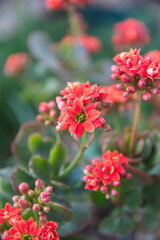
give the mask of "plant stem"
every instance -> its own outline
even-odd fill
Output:
[[[83,155],[84,152],[86,148],[85,144],[86,146],[86,139],[87,135],[85,131],[82,138],[81,147],[79,151],[71,163],[66,167],[64,171],[60,176],[60,178],[61,178],[67,175],[77,164],[80,160]]]
[[[133,166],[129,165],[128,165],[127,169],[128,169],[140,176],[144,178],[149,185],[151,185],[153,183],[153,179],[146,173]]]
[[[136,137],[137,132],[139,124],[140,116],[140,109],[141,99],[140,94],[141,93],[137,92],[135,105],[134,123],[132,130],[130,141],[129,152],[130,152],[130,156],[133,156],[134,154],[135,147]]]
[[[81,34],[81,30],[79,20],[77,19],[75,7],[72,5],[70,5],[68,9],[69,28],[71,35],[73,35],[75,37],[79,36]]]

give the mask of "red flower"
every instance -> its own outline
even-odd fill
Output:
[[[145,60],[146,59],[149,59],[153,61],[153,60],[157,62],[160,62],[160,50],[152,50],[154,51],[150,51],[144,55]]]
[[[13,222],[13,226],[8,232],[8,236],[7,236],[3,239],[8,240],[23,240],[27,239],[38,240],[40,239],[41,228],[38,228],[36,223],[33,218],[30,218],[26,221],[22,219],[19,221],[17,221],[17,220]]]
[[[112,42],[115,48],[122,49],[124,49],[128,47],[139,47],[149,43],[150,42],[150,38],[147,27],[146,26],[144,23],[138,20],[131,18],[117,23],[116,23],[113,28],[113,33]]]
[[[129,159],[122,154],[117,151],[109,152],[111,151],[107,151],[101,156],[102,160],[103,161],[93,159],[93,161],[92,165],[87,165],[85,171],[84,169],[84,173],[87,175],[83,179],[86,183],[85,189],[89,189],[95,191],[100,188],[100,190],[104,193],[110,194],[112,191],[113,187],[116,187],[120,185],[120,181],[121,177],[125,177],[126,175],[126,169]]]
[[[71,35],[69,35],[65,36],[62,40],[61,39],[60,46],[66,45],[71,46],[75,44],[79,44],[87,51],[91,53],[96,53],[100,51],[102,46],[101,47],[101,43],[99,39],[93,36],[86,35],[82,35],[75,37]]]
[[[21,73],[25,68],[29,61],[29,59],[28,54],[24,53],[19,53],[11,55],[7,58],[7,59],[4,66],[4,70],[5,74],[11,76],[15,76]]]
[[[45,0],[45,4],[48,9],[56,10],[65,9],[71,4],[73,4],[77,7],[82,7],[87,4],[91,2],[91,0]]]
[[[4,209],[0,209],[0,223],[3,223],[5,221],[12,221],[13,218],[16,218],[21,216],[20,214],[22,210],[23,209],[13,207],[8,203],[6,203]]]
[[[59,239],[58,234],[56,230],[58,226],[58,224],[56,222],[50,221],[48,222],[47,223],[42,225],[42,229],[40,235],[40,239],[45,240],[59,240],[60,238]]]
[[[138,91],[140,92],[143,100],[150,100],[151,96],[152,95],[156,95],[160,93],[160,63],[155,61],[152,57],[147,58],[143,58],[140,54],[140,49],[138,50],[136,49],[132,50],[132,49],[128,52],[123,52],[119,54],[118,54],[114,57],[114,61],[119,64],[117,65],[112,65],[111,69],[113,73],[111,76],[112,79],[117,80],[121,80],[122,82],[121,84],[117,84],[117,89],[125,91],[124,95],[125,97],[129,95]]]
[[[98,103],[92,103],[85,106],[82,100],[78,98],[75,98],[73,101],[73,107],[69,106],[68,106],[64,108],[64,111],[61,115],[58,120],[58,125],[59,125],[61,129],[69,129],[69,130],[72,135],[74,134],[78,137],[81,137],[85,131],[92,133],[96,127],[101,127],[105,124],[105,120],[103,118],[99,117],[101,113],[100,111],[96,110],[97,104]]]

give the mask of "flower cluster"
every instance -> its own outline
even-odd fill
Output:
[[[115,85],[109,85],[111,86],[106,86],[105,88],[108,95],[107,94],[106,102],[110,105],[108,106],[117,107],[120,112],[122,112],[126,110],[129,110],[133,108],[133,104],[132,104],[131,100],[133,100],[133,97],[132,96],[124,97],[123,94],[124,96],[124,91],[121,91],[117,89]]]
[[[147,59],[151,59],[153,61],[160,62],[160,50],[152,50],[154,51],[150,51],[144,55],[144,58]]]
[[[77,44],[78,46],[78,44],[82,46],[85,50],[91,53],[96,53],[100,51],[102,46],[101,47],[101,43],[98,38],[84,34],[83,34],[81,35],[80,35],[76,37],[72,35],[68,35],[63,38],[60,42],[60,47],[69,46],[69,47]]]
[[[16,76],[22,72],[25,68],[29,62],[29,58],[28,54],[24,53],[19,53],[11,55],[7,58],[7,59],[4,66],[4,71],[6,75],[11,76]]]
[[[100,109],[101,109],[103,101],[106,101],[107,94],[104,87],[95,85],[92,85],[88,82],[85,83],[75,82],[74,83],[68,82],[67,87],[60,92],[64,97],[57,97],[56,100],[59,108],[62,112],[58,120],[58,128],[64,129],[69,129],[71,135],[76,135],[77,137],[81,137],[85,131],[92,133],[96,127],[105,127],[105,121],[101,116],[100,118],[101,113]]]
[[[52,125],[54,125],[56,120],[55,121],[56,113],[55,107],[56,105],[54,101],[50,101],[48,102],[41,102],[39,105],[39,112],[41,113],[36,116],[36,120],[43,123],[47,126]]]
[[[123,82],[116,85],[117,89],[125,91],[124,96],[129,96],[127,95],[132,94],[138,91],[141,95],[143,100],[148,101],[150,100],[152,95],[156,95],[160,93],[160,63],[151,58],[145,58],[140,55],[140,49],[132,49],[128,52],[123,52],[119,54],[116,55],[113,60],[119,65],[112,65],[111,69],[113,73],[110,77],[115,80],[120,80]]]
[[[14,207],[7,203],[3,209],[0,209],[0,229],[3,229],[2,239],[5,240],[31,240],[29,239],[38,240],[59,240],[58,234],[56,230],[59,225],[55,222],[51,221],[47,221],[46,213],[50,211],[49,207],[45,205],[50,201],[50,195],[52,190],[51,186],[44,188],[43,183],[39,178],[35,183],[35,187],[34,191],[30,189],[28,183],[22,183],[18,186],[19,190],[22,195],[22,197],[17,196],[13,196]],[[39,224],[31,217],[27,220],[23,220],[23,210],[30,208],[34,211],[38,212],[39,216],[40,224]]]
[[[118,190],[116,189],[120,184],[121,177],[128,179],[132,178],[130,173],[126,173],[126,170],[129,159],[122,154],[115,150],[116,151],[110,152],[112,151],[107,151],[101,156],[102,160],[96,158],[92,159],[92,164],[86,166],[84,170],[85,177],[84,175],[83,180],[85,183],[86,181],[85,189],[96,191],[99,189],[102,193],[106,194],[107,199],[108,198],[112,196],[118,195]]]
[[[92,1],[90,0],[45,0],[45,5],[48,9],[52,10],[56,10],[67,9],[69,5],[75,5],[77,7],[83,7],[85,5],[90,3]]]
[[[143,22],[136,20],[132,18],[129,18],[129,19],[119,22],[114,25],[113,32],[112,42],[116,49],[124,49],[132,47],[140,47],[150,42],[150,38],[147,27],[146,26]]]

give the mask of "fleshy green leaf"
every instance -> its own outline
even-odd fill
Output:
[[[99,227],[99,231],[102,235],[109,236],[113,236],[118,237],[127,235],[128,233],[132,231],[134,227],[134,223],[131,217],[130,217],[126,215],[121,215],[123,216],[118,216],[114,217],[112,216],[106,218],[101,222]]]
[[[53,140],[51,138],[47,137],[44,137],[44,139],[40,133],[34,133],[30,136],[29,137],[28,142],[29,150],[34,154],[39,154],[45,157],[48,157],[50,149],[52,148],[53,144]]]
[[[33,176],[36,176],[34,177],[39,178],[43,180],[48,180],[49,176],[48,172],[49,170],[49,166],[47,160],[42,157],[43,156],[37,155],[33,155],[30,160],[29,163],[29,170]]]
[[[0,169],[0,206],[1,208],[3,204],[4,205],[5,202],[11,201],[11,198],[14,194],[10,181],[9,177],[8,177],[12,169],[13,168],[3,168],[5,169]]]
[[[65,223],[59,230],[59,232],[60,236],[64,237],[68,235],[72,235],[77,233],[81,231],[88,225],[91,220],[92,215],[91,212],[90,206],[85,203],[73,203],[71,207],[72,213],[73,213],[73,217],[71,221]]]
[[[60,225],[67,221],[70,221],[72,218],[72,213],[70,209],[65,206],[58,203],[53,202],[49,202],[47,205],[50,207],[50,211],[47,215],[48,220],[52,220],[53,222],[53,220],[59,223]]]
[[[50,152],[49,156],[49,160],[48,160],[51,167],[51,172],[54,177],[54,175],[56,176],[58,175],[60,167],[61,167],[66,157],[66,148],[62,145],[64,144],[59,143],[57,144],[56,144]]]
[[[16,159],[26,168],[28,167],[28,163],[31,156],[31,154],[29,150],[27,149],[28,143],[28,137],[34,132],[38,132],[36,131],[42,132],[42,128],[40,124],[37,122],[30,122],[22,125],[12,145],[12,152]]]
[[[19,184],[23,182],[26,182],[31,186],[29,187],[34,188],[34,183],[35,181],[31,175],[21,168],[17,167],[16,168],[15,167],[11,173],[10,177],[11,179],[11,183],[12,187],[15,192],[15,193],[19,193],[18,186]]]

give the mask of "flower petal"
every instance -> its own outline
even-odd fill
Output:
[[[92,109],[88,111],[86,115],[87,115],[87,119],[91,121],[93,121],[99,117],[101,113],[101,112],[95,109]]]

